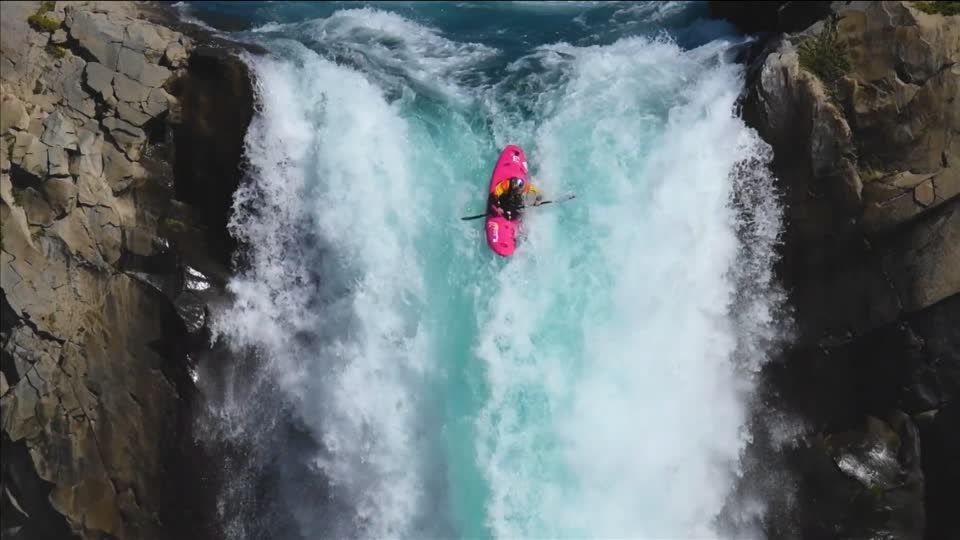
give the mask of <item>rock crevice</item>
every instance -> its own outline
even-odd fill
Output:
[[[743,117],[774,149],[773,168],[782,188],[786,222],[778,275],[787,289],[795,320],[795,339],[779,360],[765,367],[765,402],[804,421],[809,427],[795,448],[753,448],[792,470],[794,501],[772,496],[773,517],[764,525],[770,537],[945,538],[960,536],[960,522],[954,511],[946,511],[960,477],[960,448],[955,433],[960,383],[960,333],[947,322],[960,320],[960,17],[924,13],[912,2],[766,2],[763,8],[775,15],[761,18],[753,2],[711,2],[711,11],[762,37],[747,55],[747,87],[739,105]],[[834,58],[803,57],[797,52],[807,40],[822,40],[832,20],[837,46],[815,49]],[[830,446],[840,435],[869,451],[859,457]],[[835,79],[818,72],[820,60],[845,68]],[[903,485],[873,484],[868,478],[887,478],[905,478]],[[891,459],[882,463],[870,457],[870,449]],[[889,442],[868,443],[878,437]]]
[[[0,2],[0,299],[0,412],[3,448],[0,527],[4,539],[65,538],[217,538],[213,489],[200,469],[210,459],[189,432],[196,391],[191,375],[196,349],[207,343],[206,304],[220,295],[229,273],[230,249],[223,240],[230,199],[239,180],[243,138],[253,110],[250,74],[222,40],[215,52],[204,52],[205,35],[182,26],[173,31],[153,5],[126,2],[54,2],[47,15],[58,27],[36,30],[26,20],[41,7],[39,2]],[[199,292],[187,284],[199,274],[210,286]],[[200,156],[216,156],[207,169]]]

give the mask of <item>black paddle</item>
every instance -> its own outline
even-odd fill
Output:
[[[555,200],[551,200],[541,201],[533,204],[531,207],[541,206],[546,204],[564,202],[575,198],[575,194],[568,194],[561,198]],[[471,220],[483,218],[489,214],[484,214],[464,217],[460,218],[463,220]],[[529,208],[525,206],[521,206],[521,208]]]

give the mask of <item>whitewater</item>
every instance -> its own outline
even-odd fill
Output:
[[[762,503],[732,500],[747,443],[755,376],[777,334],[776,313],[782,300],[771,274],[782,220],[764,142],[736,116],[745,73],[733,58],[745,41],[725,25],[703,20],[703,5],[675,3],[402,4],[365,5],[258,3],[242,12],[249,25],[231,37],[260,43],[269,53],[244,57],[256,81],[257,110],[246,137],[246,178],[236,195],[230,230],[243,246],[229,290],[232,302],[215,315],[216,336],[243,360],[223,371],[198,374],[211,400],[202,436],[247,443],[252,453],[225,460],[231,479],[220,498],[220,515],[229,538],[717,538],[729,533],[717,524],[724,512],[762,514]],[[576,193],[573,201],[527,211],[517,255],[501,260],[486,247],[481,222],[459,219],[483,211],[493,162],[507,143],[525,149],[533,180],[549,197]],[[213,3],[190,12],[201,20],[218,12],[238,17],[238,8]]]

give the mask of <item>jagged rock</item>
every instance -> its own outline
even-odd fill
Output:
[[[29,125],[29,117],[23,102],[11,95],[4,95],[2,101],[0,101],[0,133],[5,133],[8,129],[25,130]]]
[[[62,147],[51,147],[47,149],[47,156],[48,166],[47,164],[48,175],[58,177],[69,176],[69,161],[67,153]]]
[[[108,200],[113,195],[110,188],[103,176],[90,174],[80,174],[78,177],[78,200],[79,204],[87,206],[93,206],[97,205],[102,201]]]
[[[131,49],[124,48],[120,54],[118,67],[118,71],[124,74],[131,79],[149,88],[159,87],[168,79],[171,73],[168,69],[151,63],[147,61],[142,52],[135,51]]]
[[[93,117],[96,113],[96,106],[94,100],[81,88],[80,81],[82,72],[78,72],[72,82],[65,83],[64,96],[65,103],[69,108],[82,114],[88,118]]]
[[[126,189],[133,180],[139,178],[143,175],[143,170],[140,165],[127,159],[126,155],[118,150],[112,144],[105,144],[103,148],[103,162],[104,172],[114,193],[118,193]]]
[[[88,175],[93,176],[101,176],[103,173],[103,159],[101,154],[93,154],[87,155],[81,154],[70,157],[70,174],[74,176]]]
[[[175,389],[162,370],[166,369],[159,355],[151,349],[150,343],[161,336],[175,316],[169,308],[157,310],[157,295],[135,280],[121,274],[111,277],[97,277],[93,283],[98,296],[90,299],[92,306],[103,305],[103,309],[89,310],[82,324],[62,348],[61,367],[54,362],[42,361],[35,392],[29,385],[18,386],[16,399],[9,400],[12,426],[25,425],[14,432],[29,442],[43,436],[45,444],[36,446],[33,456],[40,477],[57,482],[49,498],[68,518],[77,530],[107,533],[119,537],[158,537],[156,530],[160,525],[141,508],[157,506],[158,498],[154,491],[142,490],[135,505],[115,491],[113,486],[152,486],[163,480],[157,449],[167,444],[162,438],[176,427],[173,412]],[[48,414],[34,415],[35,405],[52,405]],[[86,430],[85,426],[100,425],[109,421],[110,431]],[[117,363],[113,359],[132,355],[145,361]],[[59,400],[49,398],[61,388],[74,388],[74,393],[62,394]],[[78,269],[78,274],[94,275],[83,269]]]
[[[117,113],[121,119],[137,127],[143,126],[146,122],[150,120],[151,116],[141,111],[137,105],[127,102],[119,102],[117,108]]]
[[[49,146],[76,150],[78,142],[76,128],[72,120],[57,110],[48,116],[43,123],[45,129],[41,138],[41,141]]]
[[[16,136],[11,155],[11,163],[18,165],[27,172],[37,177],[41,178],[46,175],[47,167],[47,146],[40,142],[39,138],[28,132],[19,132]]]
[[[45,76],[50,83],[50,90],[52,94],[61,96],[62,112],[82,124],[83,120],[93,117],[96,113],[95,102],[85,90],[82,85],[86,68],[86,62],[80,58],[69,54],[61,60],[56,68]]]
[[[97,62],[88,62],[85,71],[87,85],[101,94],[102,98],[106,100],[113,98],[113,89],[112,84],[114,75],[114,71]]]
[[[936,216],[893,238],[883,260],[884,267],[894,284],[907,311],[917,311],[952,295],[960,293],[960,242],[960,200],[954,200],[942,209]]]
[[[218,218],[185,232],[175,245],[157,236],[157,222],[170,209],[174,178],[162,156],[174,153],[167,140],[141,166],[136,160],[146,140],[146,119],[164,115],[179,102],[159,85],[176,86],[168,69],[188,65],[188,40],[173,31],[137,19],[139,9],[154,10],[153,5],[120,2],[56,3],[64,11],[69,53],[59,61],[43,50],[48,41],[26,26],[25,18],[37,5],[4,2],[1,8],[0,100],[12,93],[23,102],[25,115],[4,113],[5,149],[11,145],[16,162],[7,164],[5,150],[0,157],[5,172],[0,179],[0,225],[3,235],[0,265],[3,318],[0,340],[8,346],[11,326],[23,329],[12,341],[27,344],[27,332],[61,348],[53,361],[36,362],[29,376],[12,381],[4,363],[5,380],[11,386],[3,395],[3,484],[6,488],[12,455],[21,456],[16,465],[33,477],[14,497],[29,513],[20,535],[29,538],[67,538],[68,531],[37,533],[58,518],[83,540],[214,537],[197,527],[197,460],[184,458],[193,441],[184,434],[186,400],[192,390],[184,351],[203,337],[188,334],[185,320],[197,334],[205,326],[207,291],[183,291],[182,258],[209,276],[227,272],[206,267],[212,249],[205,244],[202,229],[221,227]],[[222,49],[209,67],[195,66],[194,75],[205,80],[192,87],[181,80],[177,93],[187,96],[191,113],[203,116],[181,128],[178,146],[196,144],[195,156],[219,156],[201,172],[204,193],[227,202],[240,173],[230,159],[239,159],[247,120],[252,112],[252,92],[243,62],[227,67],[229,53]],[[57,220],[45,228],[27,223],[47,222],[36,207],[47,199]],[[163,294],[124,273],[130,271],[164,284]],[[74,125],[71,138],[51,126],[58,123]],[[191,274],[194,288],[211,286]],[[177,175],[176,184],[192,183],[193,177]],[[7,426],[18,440],[9,442]],[[9,507],[4,499],[4,527]],[[181,167],[203,162],[198,157]],[[17,202],[26,197],[26,209]]]
[[[244,148],[244,135],[252,117],[254,97],[250,83],[251,77],[246,64],[223,49],[201,46],[192,51],[188,68],[188,76],[180,80],[177,88],[171,90],[178,103],[182,122],[176,125],[174,131],[177,159],[174,170],[178,178],[176,187],[178,199],[204,208],[209,220],[209,246],[215,246],[219,260],[228,262],[236,241],[225,231],[232,205],[232,194],[239,182],[242,173],[238,167]]]
[[[77,198],[77,187],[72,180],[63,178],[52,178],[44,182],[43,190],[52,209],[57,217],[61,217],[68,213],[72,212],[76,204]]]
[[[118,73],[114,75],[113,83],[114,91],[117,98],[122,101],[135,102],[145,101],[149,97],[150,88],[147,87],[131,79],[125,75]]]
[[[111,135],[117,142],[131,161],[135,161],[139,159],[142,148],[146,140],[146,134],[142,129],[131,124],[123,120],[113,117],[109,117],[103,121],[103,125],[108,129]]]
[[[27,219],[27,224],[46,227],[52,224],[55,216],[50,206],[41,194],[31,187],[29,187],[19,191],[18,195],[14,196],[19,200],[20,205],[23,209]]]
[[[179,34],[161,26],[142,21],[136,21],[126,27],[126,38],[123,46],[142,52],[151,63],[159,63],[166,49],[171,42],[176,42],[179,38]]]
[[[927,210],[947,202],[960,194],[960,168],[948,167],[935,174],[914,174],[907,172],[898,173],[892,176],[875,180],[865,186],[865,207],[863,217],[863,224],[868,231],[876,233],[887,232],[916,218]]]
[[[98,250],[97,245],[90,232],[85,212],[78,210],[69,213],[65,218],[57,221],[49,229],[49,233],[62,239],[72,254],[83,260],[99,265],[103,260]]]
[[[98,206],[82,209],[86,215],[90,224],[91,232],[96,240],[102,257],[109,264],[116,264],[121,255],[122,237],[120,216],[114,208],[98,205]]]
[[[164,52],[164,59],[170,67],[177,68],[182,67],[186,64],[187,56],[187,52],[184,46],[178,42],[173,42],[168,45]]]
[[[934,203],[936,198],[932,179],[928,179],[915,187],[913,190],[913,197],[915,202],[925,207],[929,207]]]
[[[759,0],[737,1],[726,0],[717,2],[708,2],[710,18],[726,19],[737,27],[741,32],[748,33],[795,32],[806,28],[830,12],[831,1],[781,1]]]
[[[151,117],[156,117],[168,110],[169,104],[174,98],[161,88],[155,88],[151,90],[147,100],[144,104],[144,112]]]
[[[65,24],[69,29],[71,36],[78,41],[79,45],[88,52],[102,64],[112,71],[116,69],[122,41],[124,41],[124,28],[111,20],[107,14],[86,11],[74,6],[68,6],[66,10]]]
[[[125,235],[126,243],[124,247],[130,253],[135,255],[147,257],[156,254],[154,243],[156,236],[156,230],[145,230],[139,227],[133,227],[125,231]]]
[[[895,411],[888,419],[888,423],[869,416],[863,429],[837,434],[830,439],[831,453],[841,471],[859,482],[866,489],[860,496],[875,499],[865,503],[873,509],[873,515],[865,517],[862,527],[869,531],[865,536],[872,537],[876,534],[887,534],[897,538],[923,538],[925,521],[923,501],[924,477],[921,467],[920,440],[918,431],[912,420],[901,411]]]
[[[67,42],[68,37],[66,32],[62,29],[58,29],[52,34],[51,38],[51,42],[58,45],[61,45]]]
[[[79,150],[82,155],[98,154],[102,151],[103,136],[99,130],[93,130],[82,128],[78,132],[78,144]]]
[[[61,345],[58,341],[44,338],[38,335],[28,327],[21,325],[13,328],[10,336],[2,350],[12,358],[15,375],[19,380],[25,377],[39,364],[55,364],[60,355]]]

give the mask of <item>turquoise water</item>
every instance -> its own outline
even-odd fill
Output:
[[[666,538],[718,536],[716,522],[736,482],[752,383],[750,373],[762,363],[777,301],[769,275],[781,215],[765,168],[769,150],[733,113],[744,73],[731,59],[742,40],[721,23],[705,21],[701,4],[550,2],[313,4],[200,2],[183,7],[189,16],[230,29],[231,37],[262,43],[271,54],[246,58],[257,79],[259,110],[247,134],[248,181],[237,195],[232,232],[250,245],[247,264],[230,284],[236,301],[217,316],[217,332],[237,349],[253,348],[261,361],[255,380],[242,382],[262,400],[234,398],[219,406],[220,432],[270,448],[261,459],[288,471],[276,492],[294,537],[445,538]],[[528,211],[518,252],[512,259],[496,258],[485,244],[481,222],[458,219],[482,211],[491,167],[504,144],[520,144],[527,153],[533,180],[551,197],[576,192],[575,200]],[[232,537],[252,537],[250,518],[231,501],[259,496],[248,477],[260,471],[238,469],[236,483],[223,494],[222,518]],[[275,437],[284,422],[294,422],[310,444]],[[736,194],[748,202],[739,212],[732,203]]]

